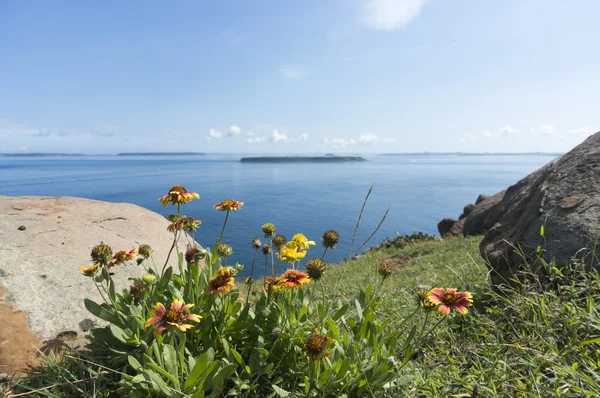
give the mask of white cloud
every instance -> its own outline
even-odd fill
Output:
[[[317,146],[328,146],[330,143],[329,138],[327,137],[323,137],[317,144]]]
[[[557,133],[556,129],[553,125],[544,123],[543,123],[538,126],[531,127],[530,130],[532,133],[540,135],[546,137],[553,137],[557,135]]]
[[[359,135],[358,142],[362,145],[367,145],[375,143],[379,141],[379,140],[378,136],[372,133],[367,133],[360,136]]]
[[[230,126],[229,130],[226,135],[229,139],[229,137],[233,137],[239,135],[242,131],[242,129],[240,127],[233,125],[231,126]]]
[[[307,141],[309,136],[307,133],[304,133],[302,134],[296,138],[289,140],[292,142],[296,142]]]
[[[486,129],[482,131],[482,135],[487,138],[504,137],[508,137],[515,136],[519,131],[519,130],[515,128],[508,125],[505,126],[500,128],[495,133],[491,131]],[[475,138],[475,136],[472,137]]]
[[[327,137],[321,139],[319,143],[316,144],[319,146],[328,146],[330,145],[334,148],[344,148],[348,146],[355,145],[368,145],[378,143],[391,143],[396,141],[396,138],[379,138],[376,134],[370,133],[366,133],[361,135],[356,139],[336,138],[330,139]]]
[[[209,133],[208,138],[215,139],[221,138],[223,137],[223,133],[214,129],[210,129]]]
[[[288,140],[288,138],[286,134],[282,133],[275,129],[272,134],[270,138],[270,141],[274,143]]]
[[[371,28],[381,30],[392,31],[407,26],[412,20],[418,16],[427,0],[362,0],[363,5],[362,9],[364,22]]]
[[[594,133],[594,129],[592,127],[586,126],[588,127],[581,127],[570,130],[568,133],[571,136],[584,136],[586,137]]]
[[[508,125],[501,128],[500,128],[498,132],[500,136],[505,137],[511,136],[517,134],[518,132],[518,130]]]
[[[280,69],[280,74],[284,77],[295,80],[299,79],[304,76],[308,74],[308,70],[305,69],[300,67],[288,66],[289,67],[284,67]]]
[[[260,144],[265,142],[266,138],[264,137],[250,137],[252,138],[247,138],[246,142],[250,144]]]
[[[475,137],[472,133],[466,132],[464,134],[463,132],[463,137],[461,138],[461,142],[473,142],[475,141]]]

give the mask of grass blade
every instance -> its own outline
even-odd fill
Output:
[[[357,251],[360,251],[371,239],[376,233],[379,229],[385,220],[389,212],[390,208],[389,206],[385,213],[380,222],[376,228],[366,241],[359,247]]]
[[[358,228],[359,227],[363,212],[369,197],[372,191],[373,187],[373,185],[372,184],[363,202],[359,215],[356,226],[355,227],[353,235],[352,244],[353,245],[355,241]]]

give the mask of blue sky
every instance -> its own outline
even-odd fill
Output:
[[[567,151],[600,127],[600,53],[598,49],[600,2],[596,0],[505,0],[501,1],[443,0],[168,1],[48,1],[0,0],[0,152],[39,151],[110,153],[129,151],[184,151],[276,153],[321,152],[518,151]]]

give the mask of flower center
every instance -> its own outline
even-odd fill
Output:
[[[456,305],[457,301],[456,297],[454,295],[447,293],[443,296],[443,300],[442,300],[446,305],[451,306]]]
[[[182,322],[184,317],[182,313],[176,310],[172,309],[170,310],[169,310],[166,316],[166,320],[170,323],[174,323],[178,324]]]

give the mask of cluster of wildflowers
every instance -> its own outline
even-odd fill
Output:
[[[199,194],[192,192],[188,192],[185,188],[180,185],[175,185],[170,189],[168,194],[160,198],[159,200],[163,206],[167,206],[169,204],[175,205],[179,205],[186,204],[190,202],[194,199],[199,199]]]

